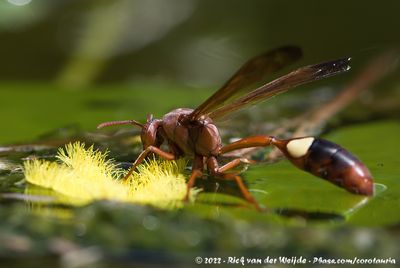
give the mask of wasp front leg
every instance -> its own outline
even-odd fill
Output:
[[[154,153],[167,160],[174,160],[176,159],[175,155],[164,151],[157,147],[153,146],[150,146],[143,150],[132,165],[132,166],[129,171],[125,176],[123,180],[126,181],[131,175],[134,171],[137,166],[147,157],[150,152]]]

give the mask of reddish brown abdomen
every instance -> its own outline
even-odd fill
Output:
[[[319,177],[326,179],[339,186],[344,188],[349,191],[357,194],[368,195],[373,195],[373,182],[371,174],[364,164],[354,156],[344,149],[334,143],[321,139],[315,139],[311,147],[310,147],[308,156],[306,160],[304,169]]]
[[[329,141],[315,138],[305,154],[299,157],[293,157],[289,152],[287,148],[288,143],[293,140],[279,141],[277,145],[290,161],[300,168],[317,176],[327,180],[355,194],[368,195],[373,195],[373,182],[371,174],[365,165],[353,155],[338,145]]]

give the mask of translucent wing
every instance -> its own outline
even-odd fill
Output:
[[[251,59],[240,68],[222,87],[192,112],[189,117],[190,120],[194,120],[222,106],[244,91],[249,92],[249,86],[261,80],[266,75],[277,71],[289,64],[300,58],[302,54],[301,49],[295,46],[285,46],[267,52]]]
[[[350,57],[341,59],[303,67],[296,70],[288,74],[274,80],[229,103],[214,110],[207,114],[214,119],[220,118],[226,115],[238,110],[269,98],[296,86],[344,72],[350,69],[349,63]]]

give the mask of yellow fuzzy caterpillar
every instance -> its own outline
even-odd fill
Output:
[[[92,145],[88,150],[83,143],[77,142],[75,143],[66,145],[65,149],[60,147],[57,156],[59,162],[52,162],[41,160],[32,160],[24,162],[24,169],[26,180],[33,184],[52,189],[71,200],[70,203],[77,204],[85,204],[95,200],[111,200],[144,204],[148,204],[162,208],[174,208],[182,206],[182,200],[186,193],[186,181],[183,172],[187,162],[183,158],[175,161],[167,161],[151,159],[138,166],[138,172],[134,172],[128,181],[117,180],[127,173],[126,171],[118,167],[113,160],[106,159],[107,154],[94,149]],[[190,194],[191,198],[193,198],[197,190],[192,190]],[[59,200],[66,200],[64,197]]]

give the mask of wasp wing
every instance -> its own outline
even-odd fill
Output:
[[[302,53],[300,48],[295,46],[283,46],[267,52],[251,59],[242,66],[222,87],[192,112],[189,116],[189,120],[195,120],[203,115],[211,112],[222,106],[244,91],[249,91],[248,87],[256,82],[260,81],[266,75],[277,71],[281,69],[285,66],[295,61],[301,57]]]
[[[350,68],[349,64],[350,58],[341,59],[303,67],[296,70],[288,74],[274,80],[233,101],[210,112],[207,115],[214,119],[222,118],[226,115],[248,106],[253,105],[258,102],[265,100],[278,94],[286,91],[291,88],[313,81],[332,76],[349,70]]]

